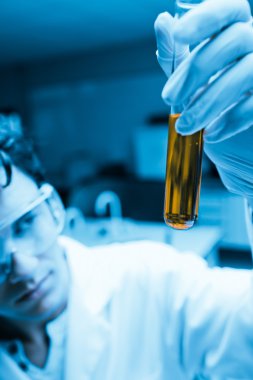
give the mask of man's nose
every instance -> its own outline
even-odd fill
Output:
[[[9,276],[9,282],[13,284],[17,283],[21,281],[26,281],[34,276],[35,269],[37,268],[38,264],[38,259],[36,256],[26,255],[16,251],[11,253],[12,257],[11,270],[11,272]]]

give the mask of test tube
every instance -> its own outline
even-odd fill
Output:
[[[181,114],[171,114],[169,118],[169,131],[167,157],[164,210],[164,217],[166,224],[176,229],[184,230],[192,227],[198,216],[198,207],[200,191],[201,177],[201,172],[203,140],[203,131],[198,132],[188,136],[180,136],[175,130],[175,123]]]
[[[168,146],[167,151],[166,173],[165,186],[164,213],[165,223],[171,227],[178,230],[185,230],[191,228],[194,224],[198,217],[198,212],[200,192],[202,164],[203,140],[203,130],[188,136],[183,136],[177,133],[175,129],[175,123],[181,114],[172,110],[169,119]],[[189,1],[177,0],[176,5],[178,18],[186,12],[194,7],[202,1],[196,0]]]

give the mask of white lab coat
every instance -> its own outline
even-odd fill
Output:
[[[65,365],[66,380],[178,380],[209,379],[216,380],[253,379],[253,307],[252,276],[250,271],[226,269],[209,269],[203,260],[191,254],[179,254],[170,246],[154,242],[142,242],[108,246],[89,249],[74,241],[63,237],[61,243],[65,246],[69,262],[72,281],[68,314],[69,322],[67,330],[68,338]],[[0,354],[0,380],[27,380],[26,376],[2,350]]]

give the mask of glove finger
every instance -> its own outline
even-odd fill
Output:
[[[163,94],[164,101],[169,104],[177,104],[188,101],[202,86],[206,85],[211,78],[232,63],[243,56],[252,52],[253,52],[253,28],[246,23],[236,23],[227,28],[213,39],[198,46],[185,61],[181,64],[180,68],[176,71],[167,83],[164,89]]]
[[[157,44],[158,53],[160,57],[165,59],[170,58],[171,58],[173,54],[174,42],[173,32],[175,21],[173,17],[167,12],[162,12],[164,13],[159,14],[155,21],[154,26],[155,33]]]
[[[247,0],[206,0],[195,8],[185,14],[179,21],[175,27],[174,36],[176,40],[189,45],[195,45],[201,41],[211,37],[233,23],[240,22],[246,22],[251,20],[250,6]]]
[[[161,67],[165,73],[168,78],[171,75],[173,63],[173,57],[175,54],[175,67],[177,67],[188,54],[189,52],[188,46],[179,43],[175,44],[173,35],[175,20],[168,12],[164,12],[159,15],[156,20],[154,26],[157,44],[157,53],[156,51],[158,61]]]
[[[252,93],[239,103],[232,107],[224,113],[209,125],[205,129],[204,138],[205,142],[210,144],[217,143],[232,137],[240,132],[244,131],[253,126],[253,98]],[[253,132],[252,135],[253,138]]]
[[[252,68],[253,62],[253,53],[250,53],[224,71],[221,75],[204,89],[193,102],[188,105],[179,119],[176,126],[179,133],[185,135],[193,133],[205,127],[218,117],[225,111],[233,105],[241,101],[247,92],[251,91],[253,83],[253,72]]]

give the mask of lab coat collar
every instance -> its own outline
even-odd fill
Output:
[[[0,346],[0,379],[3,380],[17,379],[20,380],[29,380],[27,374],[20,369],[13,360],[7,352],[5,352],[4,348]]]
[[[82,295],[80,290],[73,287],[73,291],[71,292],[69,310],[69,324],[67,338],[66,363],[66,380],[79,379],[90,379],[92,374],[95,370],[98,362],[109,342],[110,330],[108,322],[104,319],[102,315],[94,315],[90,313],[80,301]]]
[[[85,279],[86,268],[79,269],[86,263],[78,261],[75,253],[72,255],[67,255],[72,276],[68,310],[69,308],[69,320],[67,336],[66,365],[65,380],[80,379],[90,379],[95,371],[98,364],[101,360],[102,356],[106,354],[108,345],[110,340],[110,325],[104,312],[105,308],[103,303],[100,304],[100,308],[93,309],[89,307],[87,300],[86,294],[84,294],[85,290],[89,291],[88,285]],[[107,299],[108,303],[111,298]]]

